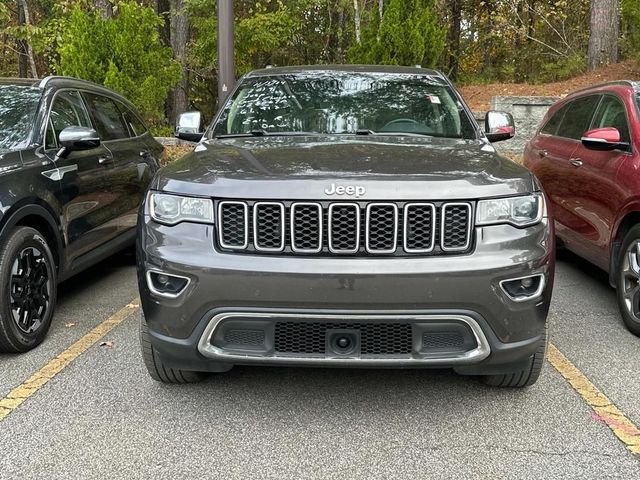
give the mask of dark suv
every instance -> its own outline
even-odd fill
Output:
[[[50,326],[56,301],[57,283],[134,242],[137,211],[152,177],[158,169],[158,159],[164,148],[152,138],[133,106],[124,98],[95,84],[70,78],[49,77],[42,80],[0,79],[0,290],[3,296],[0,305],[0,352],[22,352],[33,348],[42,342]]]
[[[515,133],[510,116],[490,111],[485,136],[451,83],[438,71],[404,67],[323,66],[298,68],[272,68],[254,72],[243,78],[193,152],[158,172],[139,216],[138,275],[145,318],[141,326],[142,353],[151,377],[164,382],[197,381],[200,372],[224,372],[235,364],[374,367],[450,367],[463,374],[483,375],[490,385],[523,387],[537,381],[547,345],[546,320],[552,290],[554,249],[552,225],[546,213],[545,199],[532,173],[497,154],[490,142],[508,138]]]
[[[558,237],[564,246],[608,272],[610,283],[616,287],[618,305],[625,324],[635,335],[640,335],[640,181],[638,174],[640,164],[640,83],[623,81],[594,86],[571,94],[551,107],[538,132],[525,148],[525,163],[541,181],[549,197],[555,220]]]

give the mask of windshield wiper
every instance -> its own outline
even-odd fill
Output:
[[[324,135],[318,132],[295,131],[285,132],[268,132],[264,130],[255,129],[247,133],[227,134],[221,134],[216,136],[215,138],[227,138],[250,137],[275,136],[311,136]]]

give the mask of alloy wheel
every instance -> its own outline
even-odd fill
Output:
[[[51,280],[45,254],[36,247],[27,247],[20,251],[16,257],[12,266],[10,285],[10,306],[13,319],[20,330],[27,334],[33,333],[39,329],[45,319],[50,303]]]

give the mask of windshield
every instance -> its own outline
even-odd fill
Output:
[[[36,88],[24,86],[8,85],[0,85],[0,150],[8,151],[20,149],[25,147],[34,121],[35,114],[41,95],[41,91]]]
[[[423,135],[456,138],[477,138],[471,122],[450,86],[437,76],[405,74],[331,72],[314,72],[249,78],[242,83],[224,110],[213,130],[215,136],[251,134],[255,135],[308,133],[315,134],[386,134]]]

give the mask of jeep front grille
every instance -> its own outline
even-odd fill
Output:
[[[367,255],[371,256],[392,255],[435,255],[468,253],[473,247],[473,204],[468,202],[303,202],[246,201],[224,200],[217,202],[217,241],[219,249],[241,253],[289,253],[303,255]]]

